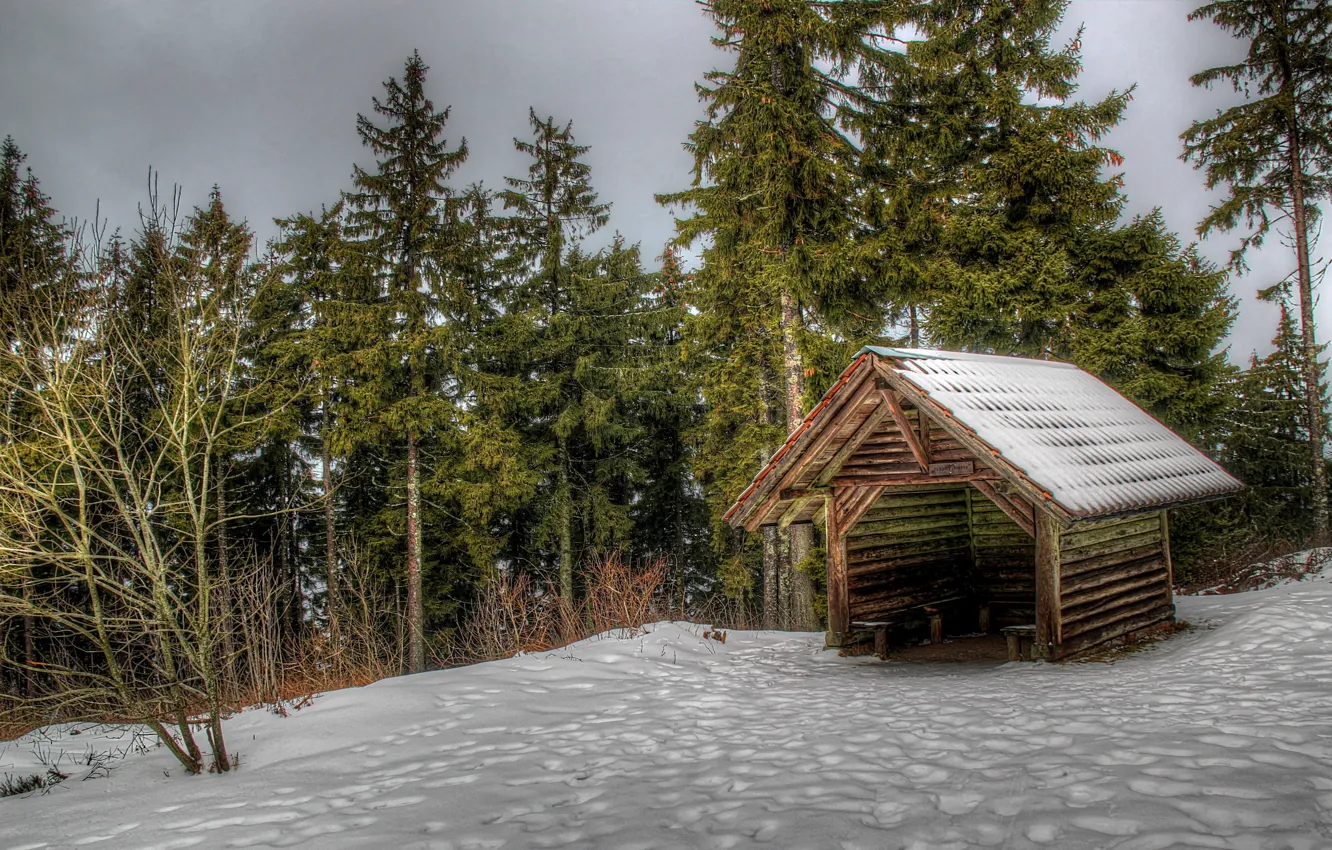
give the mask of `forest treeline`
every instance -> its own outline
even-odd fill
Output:
[[[1080,43],[1053,44],[1066,2],[708,0],[720,65],[697,87],[704,114],[687,140],[694,171],[657,199],[678,214],[675,239],[648,249],[615,232],[571,118],[529,113],[530,133],[513,141],[529,166],[492,187],[453,179],[468,153],[424,59],[415,53],[353,125],[371,158],[318,210],[291,214],[263,246],[215,186],[206,204],[185,212],[175,189],[161,196],[154,174],[137,225],[120,230],[59,219],[13,138],[0,151],[0,391],[0,688],[17,706],[150,722],[189,770],[229,767],[220,722],[240,682],[294,659],[328,666],[348,657],[377,676],[444,663],[477,595],[514,578],[572,612],[600,577],[642,563],[684,614],[720,596],[737,616],[778,628],[819,628],[822,566],[816,530],[802,525],[746,538],[719,517],[860,346],[875,343],[1067,359],[1103,378],[1250,483],[1245,494],[1171,522],[1180,570],[1326,535],[1323,391],[1312,322],[1308,230],[1329,190],[1325,48],[1332,25],[1325,2],[1224,0],[1196,12],[1251,44],[1247,62],[1198,74],[1197,85],[1230,82],[1252,96],[1185,133],[1183,152],[1225,196],[1200,229],[1243,232],[1230,266],[1216,267],[1165,225],[1161,212],[1126,218],[1119,155],[1102,143],[1132,102],[1131,86],[1092,103],[1075,99]],[[1262,286],[1283,307],[1273,354],[1236,368],[1222,348],[1236,311],[1226,283],[1268,234],[1291,241],[1298,272]],[[203,717],[211,754],[206,759],[190,731]]]

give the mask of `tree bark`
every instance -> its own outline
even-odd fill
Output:
[[[568,467],[567,453],[563,451],[559,466],[556,497],[558,501],[557,507],[559,527],[559,583],[561,596],[571,607],[574,603],[573,554],[573,525],[572,498]]]
[[[421,559],[422,547],[420,516],[420,491],[417,436],[413,429],[407,432],[407,569],[408,673],[418,673],[425,669]]]
[[[1314,531],[1312,543],[1316,546],[1327,545],[1329,537],[1328,526],[1329,512],[1324,445],[1324,425],[1319,364],[1314,322],[1312,286],[1303,180],[1301,149],[1298,130],[1292,117],[1292,125],[1288,131],[1288,145],[1291,173],[1291,189],[1297,260],[1297,272],[1300,306],[1306,417],[1309,434],[1310,464]]]
[[[214,458],[216,487],[215,497],[217,516],[216,535],[218,575],[218,606],[217,627],[221,633],[221,647],[223,658],[223,669],[228,687],[234,686],[238,680],[235,667],[236,659],[236,648],[234,642],[232,611],[232,580],[230,572],[229,547],[229,536],[226,520],[228,516],[227,494],[221,458]]]
[[[785,608],[788,612],[785,624],[787,628],[803,631],[812,630],[816,623],[813,608],[813,587],[808,574],[796,568],[812,549],[812,533],[809,525],[803,524],[789,527],[786,532],[787,542],[783,569],[784,585],[788,590]],[[793,432],[803,420],[804,367],[798,346],[799,331],[804,327],[798,304],[789,289],[784,289],[781,298],[781,328],[783,343],[783,369],[787,433]]]
[[[338,638],[339,622],[342,606],[337,562],[333,499],[331,484],[331,455],[328,442],[329,422],[326,400],[322,414],[322,429],[323,437],[321,450],[325,545],[326,609],[331,637],[336,648]]]
[[[763,621],[766,628],[775,630],[783,627],[783,602],[780,587],[781,561],[779,530],[774,526],[766,526],[762,528],[763,608]],[[766,426],[776,423],[776,397],[775,379],[766,360],[759,367],[759,382],[758,393],[760,422]],[[776,451],[776,447],[768,447],[758,461],[760,469]]]
[[[781,564],[779,535],[777,526],[763,526],[762,531],[763,582],[763,622],[766,629],[776,630],[782,628],[780,598],[780,568]]]

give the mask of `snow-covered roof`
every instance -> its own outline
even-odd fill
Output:
[[[1206,500],[1241,490],[1244,484],[1135,404],[1093,376],[1068,363],[1012,357],[917,349],[866,347],[726,513],[728,521],[749,526],[774,522],[797,499],[795,495],[831,477],[838,444],[853,435],[874,402],[864,393],[864,382],[876,375],[970,449],[980,464],[1016,485],[1033,504],[1042,504],[1066,522],[1115,515]],[[792,515],[802,521],[817,508],[811,502]]]
[[[1071,513],[1085,517],[1112,514],[1226,494],[1241,489],[1243,484],[1148,413],[1092,375],[1070,364],[1022,358],[937,351],[867,347],[893,370],[975,432],[978,437],[1044,489]]]

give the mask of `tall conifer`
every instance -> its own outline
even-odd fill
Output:
[[[510,214],[503,220],[508,236],[509,276],[515,288],[507,313],[526,319],[530,342],[524,371],[531,394],[525,430],[545,477],[523,521],[531,555],[553,550],[559,590],[566,599],[574,598],[576,563],[609,548],[625,548],[630,538],[629,502],[640,472],[632,450],[642,434],[633,409],[644,374],[640,306],[650,281],[642,271],[638,251],[616,236],[610,248],[592,254],[581,243],[607,223],[610,206],[599,201],[584,157],[590,148],[575,141],[571,122],[561,125],[530,110],[531,140],[515,139],[516,149],[532,158],[525,177],[507,179],[509,188],[498,195]]]
[[[853,77],[858,73],[877,86],[882,65],[891,59],[881,45],[897,25],[898,3],[713,0],[703,5],[721,32],[713,44],[736,55],[734,68],[711,72],[699,92],[708,112],[687,143],[694,158],[694,187],[658,199],[692,208],[693,214],[676,221],[680,247],[707,240],[690,299],[696,309],[689,334],[698,350],[700,388],[711,410],[700,472],[710,486],[718,515],[804,415],[810,338],[815,333],[856,337],[880,332],[880,295],[855,268],[856,171],[861,149],[847,130],[872,99]],[[813,627],[813,592],[807,577],[793,569],[809,550],[809,528],[796,527],[787,548],[778,543],[775,528],[764,532],[765,617],[772,626]]]
[[[1310,230],[1318,215],[1317,201],[1332,195],[1332,182],[1326,169],[1332,158],[1332,3],[1327,0],[1219,0],[1202,5],[1189,15],[1191,20],[1208,19],[1248,45],[1247,55],[1239,62],[1202,71],[1190,78],[1197,87],[1228,83],[1246,100],[1206,120],[1196,122],[1183,134],[1184,158],[1205,171],[1209,188],[1224,187],[1226,195],[1199,224],[1199,234],[1240,229],[1248,231],[1231,257],[1232,268],[1243,269],[1248,248],[1260,246],[1273,228],[1288,227],[1295,256],[1295,276],[1303,353],[1306,418],[1315,425],[1307,430],[1316,544],[1328,541],[1329,508],[1325,467],[1325,413],[1320,396],[1313,305],[1313,270],[1310,255]]]
[[[439,355],[434,327],[440,272],[443,201],[449,192],[445,180],[468,155],[465,141],[452,151],[442,136],[450,110],[437,111],[425,92],[426,65],[415,51],[406,63],[401,81],[393,77],[384,83],[386,99],[374,99],[374,111],[387,121],[383,127],[361,114],[356,125],[362,141],[379,159],[375,171],[354,167],[349,230],[381,284],[381,304],[389,334],[359,359],[366,370],[354,392],[360,425],[369,434],[400,441],[405,447],[407,632],[409,672],[424,670],[425,662],[422,585],[421,441],[447,414],[441,401],[431,392],[438,379]]]

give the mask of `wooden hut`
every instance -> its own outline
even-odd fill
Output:
[[[941,351],[868,347],[859,354],[725,515],[730,524],[748,529],[813,522],[823,527],[827,550],[828,645],[845,645],[855,633],[929,619],[935,639],[942,627],[956,632],[1010,625],[1010,647],[1025,630],[1024,657],[1060,658],[1174,617],[1167,509],[1233,494],[1243,484],[1118,392],[1072,364]]]

